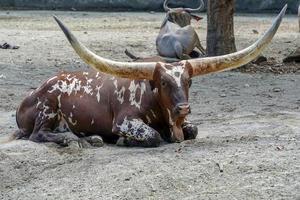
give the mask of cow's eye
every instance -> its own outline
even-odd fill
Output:
[[[165,81],[162,80],[161,82],[161,86],[164,87],[167,85]]]

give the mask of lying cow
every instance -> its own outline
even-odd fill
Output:
[[[120,144],[131,146],[154,147],[159,145],[162,137],[168,139],[172,142],[180,142],[187,139],[194,139],[197,134],[197,127],[186,121],[186,117],[191,111],[188,101],[189,91],[192,77],[237,68],[255,59],[270,42],[278,28],[286,10],[286,5],[270,29],[255,43],[246,49],[230,54],[222,56],[180,61],[171,64],[160,62],[119,62],[104,58],[93,53],[78,41],[72,33],[66,28],[64,24],[55,17],[56,21],[79,56],[97,71],[85,72],[63,72],[49,79],[27,97],[18,108],[16,118],[19,129],[14,136],[18,138],[25,138],[37,142],[53,142],[64,145],[70,140],[66,135],[61,133],[67,131],[74,133],[79,137],[100,136],[107,140],[116,141]]]
[[[193,27],[190,25],[192,19],[200,20],[202,18],[196,15],[194,15],[190,12],[199,10],[204,6],[203,0],[200,0],[200,5],[197,9],[185,8],[168,8],[168,0],[165,0],[164,4],[164,8],[167,13],[165,18],[161,26],[159,34],[156,40],[156,47],[159,55],[163,57],[176,58],[183,60],[184,59],[191,59],[190,55],[196,47],[197,47],[204,56],[205,54],[205,50],[202,46],[199,39],[197,34]],[[195,57],[199,57],[199,54]]]

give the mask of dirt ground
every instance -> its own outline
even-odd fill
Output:
[[[300,66],[296,64],[286,65],[281,64],[282,59],[300,45],[297,18],[293,16],[286,16],[275,38],[264,54],[273,64],[268,64],[259,67],[267,69],[275,68],[282,69],[282,73],[271,74],[272,70],[251,70],[247,73],[227,72],[195,78],[190,93],[190,101],[192,109],[190,120],[199,126],[199,134],[196,140],[175,144],[164,144],[160,147],[151,149],[137,148],[123,148],[107,144],[100,148],[84,149],[60,148],[53,144],[40,144],[20,140],[0,145],[0,199],[178,199],[300,199]],[[17,128],[15,121],[15,110],[25,96],[49,77],[63,70],[83,70],[88,68],[73,51],[51,16],[55,14],[69,26],[84,44],[103,56],[122,61],[128,59],[123,52],[127,48],[140,56],[155,55],[155,39],[164,13],[96,13],[86,12],[0,11],[0,44],[6,42],[20,46],[17,50],[0,50],[0,138],[4,138]],[[244,48],[256,40],[271,24],[274,15],[238,15],[235,19],[235,30],[238,49]],[[206,19],[199,24],[194,23],[205,47]],[[283,69],[292,67],[294,73],[286,73]]]

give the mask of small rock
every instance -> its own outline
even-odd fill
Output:
[[[219,96],[223,98],[227,96],[225,93],[220,94]]]
[[[18,49],[21,47],[13,45],[12,45],[5,42],[6,43],[0,44],[0,49]]]
[[[256,30],[254,29],[251,31],[255,34],[259,34],[260,33]]]
[[[223,166],[224,165],[220,163],[216,163],[217,167],[218,167],[220,172],[223,173],[224,171]]]
[[[126,178],[123,180],[127,181],[130,181],[131,179],[131,177]]]
[[[282,91],[281,88],[273,88],[273,90],[271,91],[276,92],[281,92]]]
[[[6,79],[6,76],[2,74],[0,75],[0,79]]]
[[[276,147],[277,152],[278,151],[280,151],[284,150],[284,146],[280,146],[282,145]]]
[[[182,152],[182,148],[181,147],[177,149],[176,148],[175,152],[180,153]]]

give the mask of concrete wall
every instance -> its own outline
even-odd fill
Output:
[[[145,10],[149,10],[158,11],[162,10],[162,5],[164,0],[0,0],[0,9],[40,9],[53,10],[51,9],[60,10],[69,10],[73,9],[80,10],[101,10],[108,11],[129,10],[140,11]],[[300,0],[236,0],[236,8],[237,12],[277,12],[282,8],[284,4],[288,3],[289,7],[288,12],[297,13],[297,9],[299,4],[300,4]],[[171,0],[173,6],[197,6],[197,0]]]

